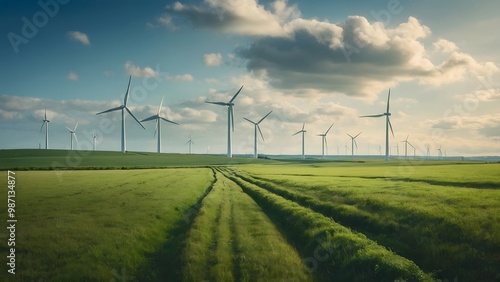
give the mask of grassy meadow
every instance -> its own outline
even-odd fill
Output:
[[[12,169],[16,171],[16,281],[28,281],[295,281],[500,281],[500,168],[500,164],[465,162],[394,160],[387,162],[376,160],[306,161],[231,159],[220,156],[102,152],[74,152],[59,150],[0,150],[0,170]],[[8,255],[6,230],[1,228],[0,258]],[[0,217],[7,218],[6,207],[0,209]],[[8,193],[1,193],[0,197],[5,204]]]

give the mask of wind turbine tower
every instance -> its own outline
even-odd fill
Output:
[[[78,125],[78,122],[73,130],[67,127],[66,127],[69,131],[70,133],[71,143],[70,147],[72,151],[73,149],[73,136],[78,144],[78,141],[75,133]]]
[[[303,126],[301,130],[293,134],[292,136],[296,135],[300,133],[302,133],[302,159],[305,159],[305,151],[304,140],[305,132],[308,132],[304,130],[305,124],[304,122],[303,125]]]
[[[326,137],[328,133],[334,124],[333,122],[332,124],[324,134],[319,134],[317,135],[322,137],[322,158],[324,158],[325,154],[325,146],[327,150],[328,147],[327,142],[327,141]]]
[[[45,132],[45,149],[48,149],[49,147],[48,143],[49,139],[49,130],[48,128],[50,120],[47,119],[47,115],[46,110],[45,108],[45,113],[42,126],[41,127],[40,132],[42,131],[44,124],[46,129]]]
[[[142,120],[141,122],[155,120],[156,124],[155,125],[155,130],[154,137],[156,134],[156,132],[158,132],[157,147],[157,153],[161,153],[161,120],[174,124],[178,125],[178,123],[169,120],[161,116],[161,112],[163,100],[163,98],[162,98],[156,115],[154,115]]]
[[[233,102],[236,98],[242,89],[243,87],[242,85],[241,87],[237,92],[230,100],[229,102],[214,102],[204,101],[207,103],[214,104],[222,106],[227,106],[228,108],[228,125],[227,144],[228,146],[227,151],[227,155],[230,159],[232,156],[232,144],[231,127],[233,132],[234,130],[234,117],[233,108],[234,104]]]
[[[258,158],[258,144],[257,131],[259,132],[261,137],[263,141],[265,141],[261,130],[259,124],[273,112],[271,111],[267,114],[257,122],[253,122],[252,120],[245,118],[244,119],[254,125],[254,158]]]
[[[109,109],[105,111],[100,112],[95,115],[98,115],[104,113],[121,110],[121,123],[122,127],[121,134],[121,150],[124,154],[126,151],[126,138],[125,115],[125,111],[127,111],[142,128],[145,129],[143,125],[139,121],[132,113],[127,106],[129,94],[131,78],[131,76],[130,75],[128,85],[126,93],[124,99],[123,103],[121,106]]]
[[[191,151],[192,145],[193,144],[195,143],[192,141],[191,133],[190,135],[190,136],[189,140],[185,143],[188,144],[189,144],[189,154],[192,154],[192,149]],[[208,153],[208,148],[207,151]]]
[[[94,131],[92,136],[93,140],[93,149],[95,152],[96,148],[96,142],[97,136],[95,132]]]
[[[394,138],[394,136],[393,129],[389,118],[391,115],[389,108],[390,108],[390,90],[389,88],[387,103],[387,109],[385,113],[375,115],[359,116],[362,117],[373,117],[378,118],[376,117],[381,117],[385,116],[386,118],[386,154],[385,158],[387,162],[389,159],[389,127],[391,131]]]
[[[415,147],[408,141],[409,135],[407,135],[406,139],[400,142],[405,143],[405,157],[407,157],[407,149],[408,145],[409,145],[415,149]]]
[[[353,157],[354,155],[354,147],[355,145],[357,149],[358,148],[356,140],[355,139],[363,132],[358,133],[356,136],[353,137],[352,135],[348,134],[347,134],[351,139],[351,151]]]

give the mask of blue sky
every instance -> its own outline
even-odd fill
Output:
[[[450,155],[500,155],[500,90],[499,79],[500,57],[498,32],[500,3],[496,1],[401,1],[290,1],[217,0],[169,2],[163,1],[73,1],[42,0],[25,5],[15,1],[3,1],[0,15],[0,112],[0,148],[38,148],[40,142],[44,147],[44,133],[39,133],[45,107],[50,121],[50,148],[68,149],[70,135],[66,127],[73,128],[78,121],[79,149],[89,148],[92,131],[98,132],[98,150],[120,150],[120,116],[118,112],[96,116],[95,113],[120,105],[126,90],[129,74],[132,78],[129,107],[140,120],[156,113],[160,100],[164,98],[162,114],[181,125],[162,124],[163,152],[187,153],[187,141],[192,133],[194,153],[224,153],[226,148],[227,109],[203,101],[228,101],[241,85],[245,85],[235,104],[235,124],[233,151],[238,154],[252,152],[253,128],[243,117],[257,120],[272,109],[273,113],[260,125],[267,142],[260,142],[260,152],[267,154],[300,154],[300,136],[292,136],[306,122],[306,154],[321,154],[321,138],[316,136],[336,122],[328,136],[329,154],[345,153],[344,145],[351,145],[348,135],[364,131],[357,139],[360,154],[377,154],[384,143],[384,122],[380,119],[359,119],[359,115],[382,113],[390,89],[392,121],[396,137],[390,141],[393,147],[398,144],[402,155],[402,141],[410,134],[409,141],[417,147],[417,155],[426,154],[427,146],[433,156],[441,146]],[[145,131],[128,116],[127,121],[127,150],[155,151],[154,123],[145,123]],[[103,130],[102,124],[108,121],[115,126]]]

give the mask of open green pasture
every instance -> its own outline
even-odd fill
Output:
[[[105,151],[87,151],[20,149],[18,150],[0,150],[0,170],[47,170],[102,169],[158,168],[179,167],[194,167],[216,165],[223,165],[255,163],[262,163],[266,162],[265,160],[246,158],[229,158],[219,155],[172,154],[141,152],[129,152],[125,153]]]
[[[16,279],[20,281],[48,280],[57,281],[295,281],[500,281],[500,164],[461,163],[397,160],[387,162],[374,160],[336,161],[308,160],[304,161],[233,159],[217,156],[98,152],[83,156],[71,166],[46,167],[54,162],[69,163],[74,152],[51,150],[14,150],[0,152],[1,169],[14,169],[16,173]],[[0,228],[0,238],[6,238],[0,245],[0,257],[7,257],[6,230]],[[6,207],[0,209],[0,218],[7,218]],[[1,201],[6,203],[7,193],[1,193]]]

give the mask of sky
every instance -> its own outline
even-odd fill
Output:
[[[351,135],[358,134],[356,154],[384,154],[385,122],[383,118],[359,118],[359,116],[379,114],[385,111],[389,88],[391,93],[390,108],[394,136],[390,138],[392,154],[404,155],[404,140],[408,137],[417,155],[437,155],[439,148],[449,156],[500,156],[500,38],[498,34],[500,2],[495,0],[475,1],[458,0],[432,1],[423,0],[347,1],[261,1],[251,0],[157,1],[119,0],[99,1],[53,0],[25,1],[1,0],[0,16],[0,149],[34,148],[45,147],[45,128],[41,132],[45,110],[49,121],[49,147],[53,149],[70,149],[70,130],[77,125],[78,150],[92,149],[92,133],[97,133],[97,150],[120,151],[121,117],[119,112],[95,114],[121,105],[131,76],[128,108],[140,120],[156,114],[163,98],[162,116],[180,125],[162,123],[162,152],[186,154],[191,135],[193,153],[225,154],[227,146],[227,108],[204,101],[228,102],[243,84],[243,89],[234,102],[233,154],[253,154],[253,125],[243,118],[257,121],[269,112],[273,111],[260,125],[265,141],[259,137],[259,154],[301,154],[301,134],[291,136],[305,125],[305,155],[321,155],[321,135],[334,123],[327,137],[329,155],[351,154]],[[156,152],[155,122],[144,122],[144,129],[128,115],[126,121],[127,151]]]

